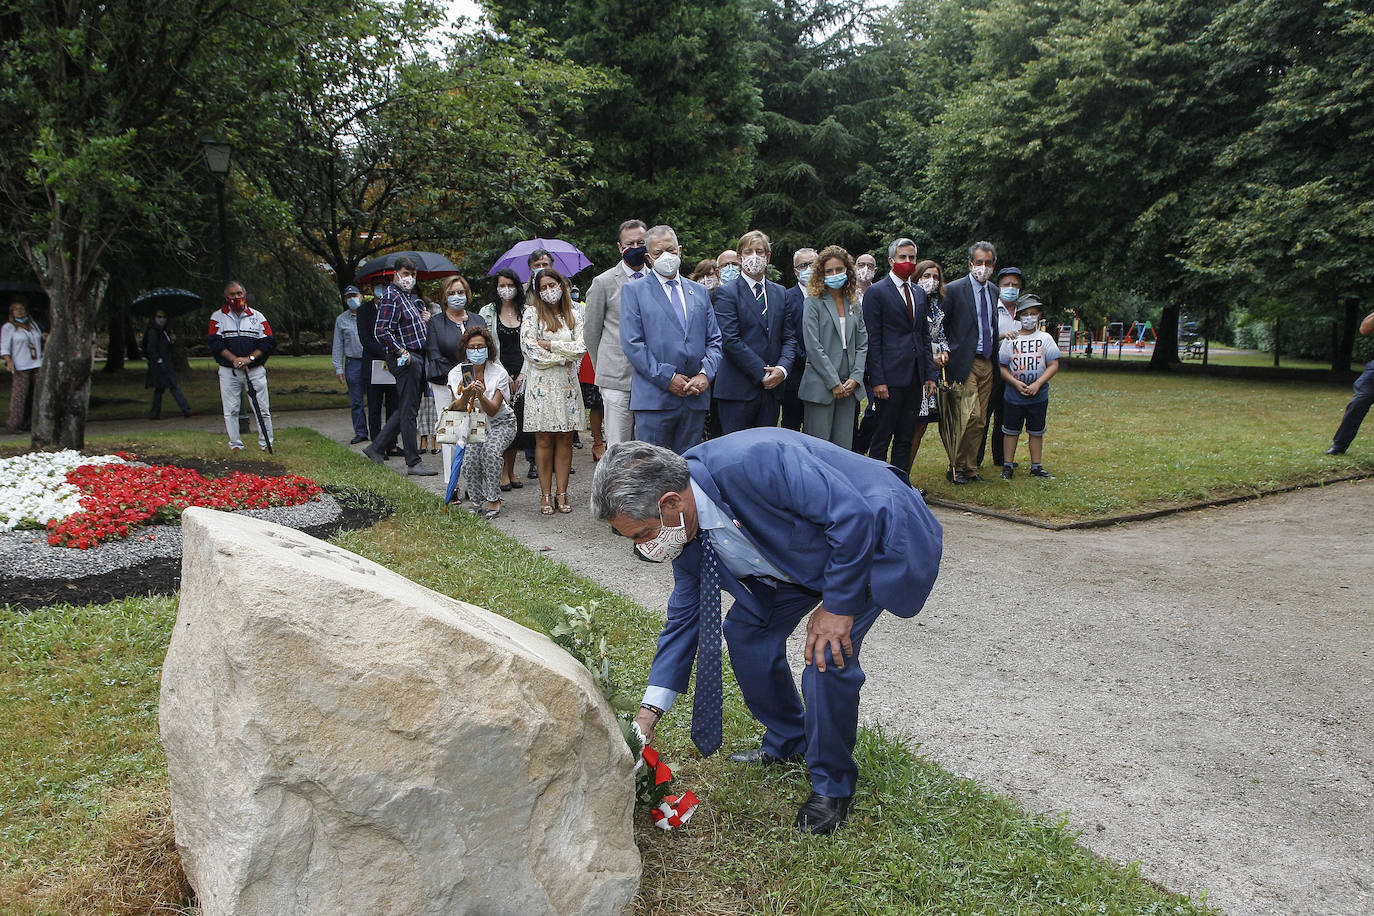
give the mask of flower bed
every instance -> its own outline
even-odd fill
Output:
[[[88,457],[69,451],[49,454],[35,453],[0,462],[0,480],[7,481],[0,494],[6,529],[47,527],[49,545],[87,549],[109,539],[124,538],[141,525],[178,522],[181,512],[191,506],[231,510],[296,506],[318,497],[322,489],[309,479],[293,475],[270,478],[239,472],[211,480],[193,470],[167,466],[150,466],[127,463],[128,455]]]

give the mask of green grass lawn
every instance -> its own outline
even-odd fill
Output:
[[[334,374],[329,356],[294,357],[279,355],[271,358],[267,366],[271,410],[275,412],[348,406],[347,391]],[[123,372],[110,374],[97,370],[93,376],[89,420],[141,419],[148,416],[153,391],[144,387],[147,364],[133,361]],[[190,360],[191,371],[179,374],[179,383],[193,410],[199,413],[217,414],[221,412],[217,365],[209,357]],[[179,409],[170,396],[165,394],[162,410],[165,417],[179,417]],[[0,371],[0,403],[8,404],[10,376]]]
[[[1143,881],[1134,868],[1101,861],[1080,847],[1063,823],[1023,812],[1015,804],[933,765],[898,737],[864,730],[859,741],[860,793],[851,822],[834,838],[803,837],[790,823],[809,786],[802,768],[746,773],[718,756],[702,760],[689,745],[690,703],[681,703],[660,727],[658,745],[677,772],[679,783],[705,800],[686,830],[663,835],[641,815],[635,822],[644,865],[637,913],[783,914],[1039,913],[1190,914],[1213,911]],[[175,614],[175,599],[151,597],[92,607],[53,606],[28,614],[0,609],[0,913],[68,913],[147,912],[157,903],[177,900],[168,824],[165,764],[157,739],[156,712],[160,667]],[[341,535],[336,542],[435,590],[486,606],[536,629],[562,604],[598,603],[598,619],[615,648],[613,660],[620,678],[642,689],[661,622],[662,609],[647,610],[526,549],[466,513],[440,514],[437,499],[312,432],[283,430],[282,465],[327,484],[373,490],[394,503],[397,514],[371,529]],[[92,451],[125,447],[157,454],[220,455],[222,443],[211,434],[170,433],[140,441],[107,438],[91,443]],[[727,668],[726,746],[748,745],[757,735]],[[188,912],[183,903],[159,912]]]
[[[1257,381],[1147,373],[1092,371],[1075,362],[1052,381],[1043,463],[1056,477],[1048,481],[1028,477],[1027,440],[1023,433],[1016,456],[1021,465],[1013,482],[1001,482],[989,456],[983,467],[984,483],[957,487],[945,480],[947,456],[933,425],[927,432],[913,466],[913,480],[935,497],[1055,522],[1088,520],[1320,481],[1344,474],[1374,471],[1374,434],[1359,438],[1344,456],[1324,456],[1351,392],[1348,384]]]

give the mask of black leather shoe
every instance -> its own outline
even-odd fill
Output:
[[[961,472],[953,475],[952,482],[956,485],[965,485],[970,483],[970,478]]]
[[[530,464],[527,475],[526,474],[527,479],[538,479],[538,472],[537,468],[534,464]]]
[[[780,758],[773,755],[760,748],[756,748],[729,755],[728,760],[732,762],[751,765],[770,766],[791,763],[804,763],[804,755],[799,754],[786,758]]]
[[[349,445],[357,444],[369,441],[367,437],[359,435],[355,435],[350,441]]]
[[[843,825],[847,819],[853,800],[853,796],[838,798],[825,797],[813,792],[797,814],[796,828],[803,833],[826,835]]]
[[[966,483],[980,483],[985,480],[977,473],[966,475]]]
[[[375,463],[380,464],[386,460],[384,455],[376,450],[373,446],[369,446],[363,450],[363,454]]]
[[[1047,479],[1053,479],[1053,476],[1041,466],[1032,466],[1029,472],[1030,475],[1038,478]]]
[[[1325,450],[1324,454],[1329,455],[1340,455],[1345,453],[1346,449],[1338,447],[1334,445],[1326,450]]]

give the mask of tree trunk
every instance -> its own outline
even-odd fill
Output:
[[[84,435],[90,395],[97,311],[106,286],[106,277],[93,266],[71,258],[60,237],[49,242],[45,255],[26,251],[51,303],[53,327],[46,346],[38,376],[33,421],[32,447],[37,450],[80,449],[84,446]],[[79,252],[86,246],[75,246]]]
[[[1155,348],[1148,366],[1151,370],[1161,370],[1168,371],[1180,362],[1178,354],[1180,309],[1175,303],[1164,306],[1159,325],[1155,328],[1156,336]]]
[[[1360,300],[1352,297],[1346,300],[1342,319],[1339,328],[1339,334],[1332,358],[1332,371],[1344,374],[1349,372],[1352,359],[1358,324],[1361,317],[1359,313]]]
[[[1209,337],[1204,336],[1203,341],[1202,364],[1204,367],[1208,365],[1209,357]]]

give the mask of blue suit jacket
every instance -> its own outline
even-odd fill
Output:
[[[871,285],[864,295],[862,306],[868,338],[867,373],[866,382],[868,386],[885,385],[903,387],[935,380],[936,376],[926,318],[927,300],[925,291],[916,286],[913,292],[913,302],[916,318],[914,322],[904,299],[889,275]]]
[[[715,290],[712,299],[722,337],[723,359],[713,387],[714,397],[733,400],[753,400],[763,392],[762,382],[765,366],[780,366],[791,376],[799,348],[800,324],[793,321],[786,302],[786,291],[777,283],[763,280],[768,310],[765,320],[754,294],[751,281],[742,275],[734,281]]]
[[[681,322],[660,281],[652,274],[625,284],[620,292],[620,328],[621,346],[633,369],[630,406],[632,410],[675,409],[684,405],[705,411],[709,406],[709,391],[685,399],[670,393],[668,387],[675,373],[691,377],[704,372],[709,380],[715,380],[722,355],[721,335],[707,288],[679,274],[689,326],[684,334]]]
[[[804,587],[819,592],[827,611],[851,615],[876,604],[901,617],[919,613],[936,579],[942,550],[942,528],[900,470],[817,438],[785,429],[762,428],[742,431],[705,442],[685,453],[692,479],[721,507],[771,564]],[[648,684],[685,692],[696,651],[699,613],[701,545],[695,537],[674,562],[674,587]],[[769,615],[747,583],[720,566],[721,587],[764,619]]]

